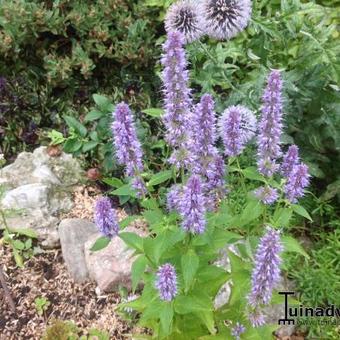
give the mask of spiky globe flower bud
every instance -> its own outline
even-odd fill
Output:
[[[282,134],[282,86],[281,73],[277,70],[273,70],[270,74],[267,81],[267,85],[262,98],[263,102],[261,118],[259,124],[259,131],[257,145],[258,143],[258,168],[261,173],[266,176],[271,176],[280,168],[276,161],[281,155],[280,139]]]
[[[255,257],[255,266],[252,273],[252,290],[248,297],[248,301],[251,307],[255,308],[263,304],[268,304],[272,296],[272,291],[278,283],[280,278],[280,269],[281,259],[280,254],[283,249],[280,239],[280,232],[267,226],[266,233],[260,240]]]
[[[209,36],[222,40],[229,40],[235,36],[246,28],[251,17],[252,5],[250,0],[203,0],[202,3],[203,15],[205,19],[206,31]]]
[[[270,205],[277,201],[277,200],[279,197],[278,190],[269,186],[264,186],[257,188],[254,192],[255,196],[261,201],[265,204]]]
[[[186,231],[193,234],[201,234],[205,231],[206,225],[205,215],[206,211],[205,204],[205,199],[202,192],[202,185],[200,177],[196,175],[192,175],[189,179],[186,185],[183,190],[183,194],[179,203],[179,212],[183,220],[182,223],[182,228]]]
[[[180,0],[171,5],[166,15],[165,20],[165,28],[168,33],[177,31],[182,33],[186,42],[189,43],[200,38],[204,34],[205,28],[205,22],[201,14],[202,10],[199,8],[201,7],[199,2],[191,0]]]
[[[235,326],[231,329],[231,334],[234,338],[236,340],[240,340],[240,335],[245,332],[246,328],[241,324],[238,321]]]
[[[157,273],[157,277],[155,285],[159,292],[160,299],[164,300],[165,301],[172,301],[175,297],[177,294],[177,278],[176,271],[174,266],[168,263],[165,264],[161,266],[160,266]]]
[[[296,203],[298,198],[302,197],[304,194],[304,190],[309,184],[310,180],[310,176],[308,172],[308,166],[302,162],[301,164],[295,165],[292,170],[288,175],[286,184],[284,188],[285,193],[288,200],[293,203]]]
[[[251,139],[255,135],[256,127],[256,118],[254,114],[247,108],[238,104],[237,106],[231,106],[225,110],[220,118],[219,123],[219,132],[223,142],[225,149],[225,154],[229,156],[237,156],[242,152],[246,145]]]
[[[119,231],[119,227],[117,219],[116,214],[112,206],[110,199],[106,197],[101,197],[95,202],[94,217],[95,223],[99,231],[105,236],[111,238],[117,235]]]

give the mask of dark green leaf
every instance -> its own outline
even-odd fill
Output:
[[[297,205],[293,204],[292,207],[293,211],[299,215],[304,217],[311,221],[313,221],[311,217],[304,207],[300,205]]]
[[[199,258],[193,250],[189,250],[186,254],[182,256],[181,261],[182,269],[182,273],[184,281],[185,287],[185,292],[189,292],[188,291],[194,279],[196,273],[199,266]]]
[[[141,256],[139,256],[134,262],[132,266],[131,274],[132,286],[133,291],[135,291],[142,276],[145,270],[147,264],[147,260],[145,256],[143,255]]]
[[[119,235],[120,238],[130,247],[141,252],[143,252],[143,238],[134,233],[128,232],[121,232]]]
[[[111,240],[110,238],[103,236],[98,238],[90,249],[92,251],[99,251],[107,247],[109,244]]]
[[[144,113],[150,116],[155,117],[157,118],[162,116],[164,112],[164,110],[163,109],[153,108],[149,108],[151,109],[146,109],[142,111]]]
[[[162,183],[166,181],[172,177],[172,171],[170,170],[167,170],[160,172],[152,176],[152,177],[148,183],[149,186],[154,186]]]
[[[64,118],[66,122],[69,127],[74,129],[80,136],[85,137],[87,133],[87,130],[85,126],[83,125],[76,119],[74,117],[65,115]]]

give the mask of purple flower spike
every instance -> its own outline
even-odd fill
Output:
[[[238,321],[235,326],[231,329],[231,334],[234,338],[236,340],[240,340],[240,335],[245,332],[246,328],[241,324]]]
[[[248,318],[250,322],[254,328],[257,327],[263,326],[265,324],[265,320],[264,315],[260,309],[255,309],[249,313]]]
[[[255,196],[261,201],[265,204],[270,205],[277,201],[277,200],[279,197],[279,195],[277,190],[278,189],[272,188],[269,186],[264,186],[257,188],[254,192]]]
[[[263,304],[269,304],[272,295],[272,291],[280,280],[280,265],[281,261],[280,254],[283,249],[280,239],[280,232],[267,226],[265,235],[260,240],[259,246],[258,246],[255,258],[255,267],[252,274],[252,289],[248,299],[249,304],[254,308],[255,308]]]
[[[282,84],[281,75],[278,70],[274,70],[270,74],[267,81],[267,85],[262,98],[263,102],[261,119],[259,124],[258,147],[258,168],[261,173],[266,176],[271,176],[278,170],[279,166],[276,162],[281,155],[280,139],[282,132]]]
[[[291,145],[288,150],[286,154],[284,155],[283,162],[281,166],[281,174],[282,172],[283,176],[288,177],[289,175],[292,171],[295,165],[297,165],[299,162],[299,151],[297,146],[295,145]]]
[[[288,174],[287,183],[284,189],[287,198],[291,203],[296,203],[298,198],[302,197],[304,194],[304,190],[309,184],[310,180],[310,176],[308,172],[308,166],[302,162],[301,164],[295,165],[292,170],[290,174]]]
[[[172,32],[177,31],[182,33],[184,37],[186,42],[191,42],[198,39],[203,35],[205,22],[201,14],[200,4],[195,1],[191,0],[180,0],[171,5],[166,15],[165,22],[165,28],[168,33]]]
[[[206,20],[206,25],[207,33],[212,37],[222,40],[228,40],[235,36],[246,28],[251,16],[251,0],[203,0],[202,7],[203,5],[203,14]]]
[[[119,230],[119,226],[117,220],[116,214],[112,206],[110,199],[106,197],[102,197],[97,200],[95,204],[95,208],[94,217],[95,223],[100,232],[105,236],[111,238],[117,235]]]
[[[192,175],[184,188],[182,197],[179,203],[179,211],[183,219],[182,226],[184,230],[193,234],[202,234],[205,230],[206,225],[205,216],[206,209],[205,208],[205,200],[202,193],[202,186],[201,182],[200,177],[196,175]]]
[[[128,105],[124,103],[118,104],[114,113],[113,112],[114,121],[112,125],[112,129],[116,153],[119,164],[125,165],[126,169],[126,175],[130,177],[136,177],[133,179],[132,186],[139,191],[137,191],[137,196],[142,196],[146,189],[140,178],[140,174],[143,170],[142,158],[143,154],[139,140],[138,142],[136,131],[131,112]]]
[[[156,283],[155,285],[159,292],[160,298],[165,301],[172,301],[175,297],[177,294],[177,278],[176,271],[173,265],[167,263],[159,267],[157,274],[157,278]]]
[[[146,193],[147,195],[147,190],[145,185],[141,177],[138,175],[132,179],[132,181],[131,185],[134,190],[135,188],[136,194],[136,196],[139,198],[145,197]]]
[[[181,198],[182,192],[182,188],[178,185],[173,185],[170,189],[167,194],[167,203],[166,201],[167,206],[167,210],[170,212],[174,211],[178,211],[179,203]]]
[[[164,53],[162,59],[162,64],[164,68],[163,72],[164,94],[165,113],[163,119],[166,129],[166,140],[174,149],[174,151],[169,161],[177,167],[188,167],[192,161],[189,154],[190,125],[191,109],[191,97],[188,85],[188,76],[186,55],[183,47],[184,41],[183,35],[179,32],[169,32],[167,40],[163,46]]]
[[[225,110],[220,119],[219,124],[219,130],[225,149],[225,154],[229,156],[236,156],[240,154],[243,150],[251,138],[255,135],[256,127],[256,119],[254,115],[250,110],[243,106],[238,105],[236,106],[232,106]]]

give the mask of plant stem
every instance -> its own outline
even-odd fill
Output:
[[[242,173],[242,170],[240,166],[238,158],[236,156],[236,161],[237,167],[239,171],[238,172],[240,175],[239,176],[242,188],[245,194],[247,193],[247,190],[245,184],[244,177]]]

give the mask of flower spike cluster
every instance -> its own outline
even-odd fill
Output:
[[[94,220],[97,227],[100,232],[105,236],[111,238],[117,235],[119,230],[119,227],[117,219],[116,214],[112,206],[110,199],[106,197],[103,197],[98,199],[95,203],[94,214]]]
[[[124,103],[119,103],[113,113],[114,121],[112,125],[112,131],[114,139],[116,154],[119,164],[126,166],[126,175],[133,178],[132,185],[136,190],[139,196],[141,196],[145,193],[146,189],[140,175],[143,170],[142,156],[143,156],[141,145],[137,138],[137,135],[131,112],[128,105]]]
[[[206,210],[205,205],[205,200],[202,191],[202,185],[200,177],[196,175],[192,175],[189,179],[186,185],[183,190],[183,194],[179,203],[179,212],[183,220],[182,223],[182,228],[187,232],[194,234],[201,234],[205,231],[206,225],[205,214]]]
[[[310,180],[310,176],[308,172],[308,166],[302,162],[301,164],[295,165],[292,170],[288,175],[287,180],[284,190],[287,198],[291,203],[296,203],[298,198],[302,197],[304,194],[304,190],[309,184]]]
[[[232,157],[239,155],[245,147],[246,145],[255,134],[256,128],[256,117],[250,110],[243,106],[238,105],[236,106],[232,106],[225,110],[220,119],[219,124],[219,130],[225,149],[225,154]]]
[[[245,332],[246,328],[241,324],[238,321],[235,326],[231,329],[231,334],[234,338],[236,340],[240,340],[240,335]]]
[[[252,273],[252,290],[248,297],[248,301],[253,310],[250,316],[250,321],[256,326],[260,325],[262,322],[261,314],[258,308],[262,305],[265,305],[269,303],[272,295],[272,291],[278,283],[280,278],[280,265],[281,261],[280,254],[283,249],[280,239],[280,232],[267,226],[265,235],[261,239],[255,257],[255,267]]]
[[[284,155],[282,164],[281,165],[281,172],[283,176],[288,177],[291,173],[292,172],[294,167],[299,163],[299,151],[297,146],[295,145],[291,145],[288,150],[286,154]]]
[[[254,191],[255,196],[261,201],[265,204],[270,205],[277,201],[277,200],[279,197],[278,190],[269,186],[263,186],[258,188]]]
[[[278,70],[274,70],[270,74],[267,81],[267,86],[262,98],[263,102],[261,119],[259,124],[258,147],[258,168],[261,173],[266,176],[272,176],[278,169],[277,159],[281,156],[280,140],[282,132],[282,84],[281,75]]]
[[[177,31],[182,33],[184,37],[185,41],[189,43],[200,38],[204,33],[204,29],[205,23],[203,18],[201,15],[200,4],[195,1],[191,0],[181,0],[171,5],[166,15],[165,22],[165,28],[168,33]]]
[[[164,53],[162,59],[162,65],[164,66],[163,75],[165,113],[163,119],[166,129],[166,140],[174,150],[169,161],[178,168],[182,167],[186,168],[193,162],[190,155],[189,134],[189,123],[191,115],[191,101],[190,90],[188,86],[188,76],[186,56],[185,51],[183,47],[184,43],[184,36],[179,32],[169,32],[167,40],[163,46]]]
[[[155,285],[159,292],[159,295],[162,300],[167,301],[172,301],[175,297],[177,294],[177,276],[176,271],[173,265],[167,263],[159,267],[157,274],[156,284]]]

